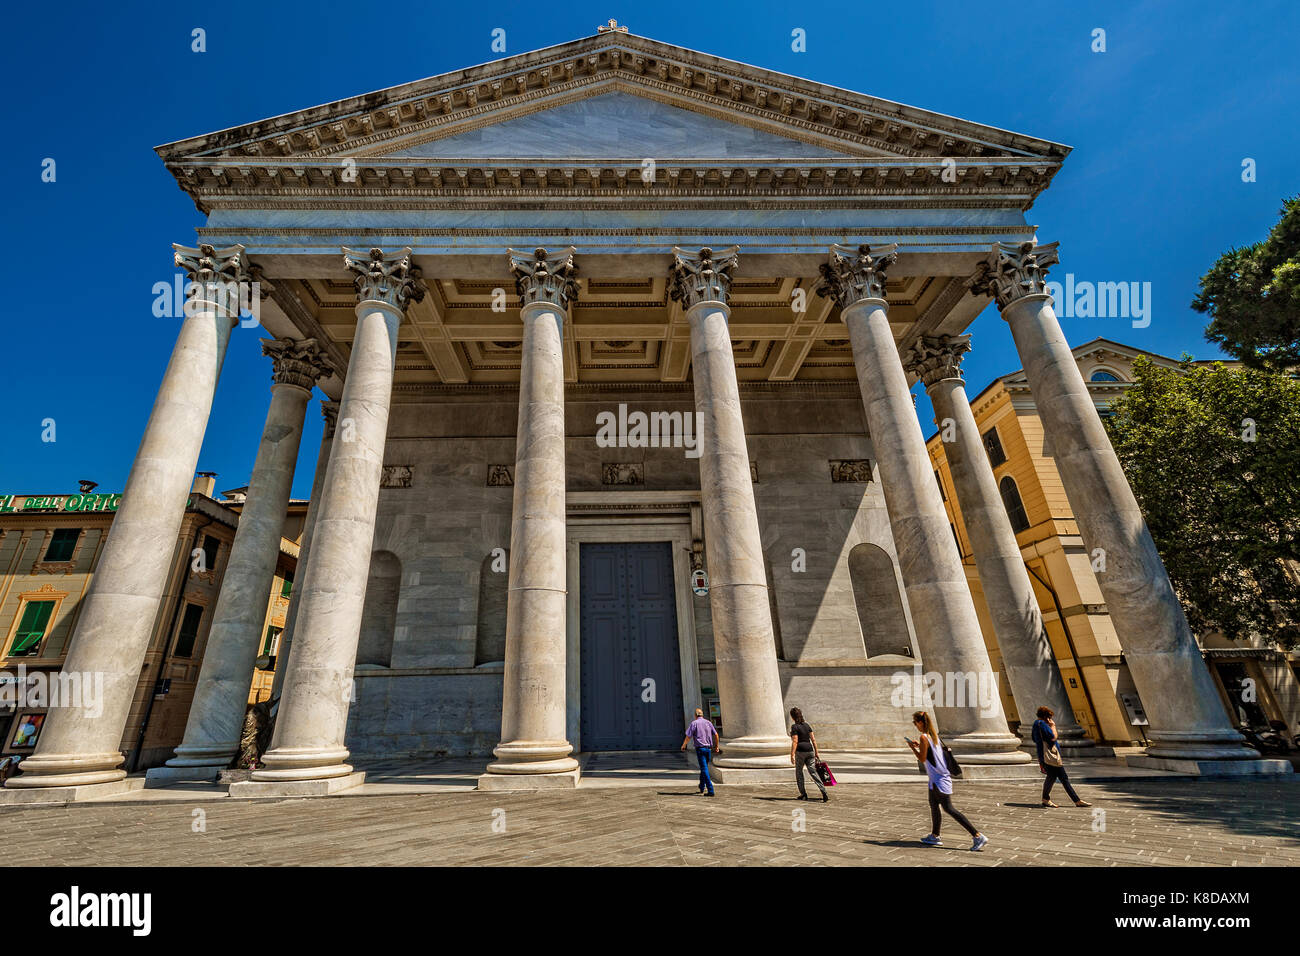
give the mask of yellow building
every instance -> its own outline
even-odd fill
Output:
[[[0,684],[0,757],[33,753],[51,701],[50,689],[67,655],[79,613],[122,495],[97,493],[92,482],[82,482],[82,493],[51,495],[0,494]],[[162,764],[180,744],[204,653],[209,626],[243,504],[240,491],[224,493],[227,500],[216,499],[212,476],[201,473],[195,482],[168,571],[167,583],[121,742],[128,770]],[[265,622],[262,653],[273,661],[280,630],[284,626],[307,501],[293,501],[290,506]],[[250,690],[250,703],[269,695],[272,673],[258,670]]]
[[[1124,662],[1123,649],[1110,618],[1071,509],[1023,371],[1017,371],[994,380],[971,400],[971,407],[1030,576],[1055,655],[1078,721],[1095,741],[1118,747],[1143,741],[1142,706]],[[1261,717],[1286,721],[1294,735],[1300,728],[1300,687],[1297,683],[1295,656],[1262,646],[1240,646],[1213,635],[1198,637],[1233,722],[1258,725]],[[1156,365],[1178,367],[1177,360],[1100,338],[1072,349],[1099,413],[1105,416],[1111,403],[1131,385],[1133,359],[1142,355]],[[962,556],[993,665],[1002,673],[1002,662],[939,433],[928,438],[927,447]],[[1259,706],[1248,713],[1237,705],[1242,679],[1254,678]],[[1008,720],[1032,719],[1032,715],[1018,715],[1004,672],[1000,684]]]

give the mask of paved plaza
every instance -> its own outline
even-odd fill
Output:
[[[1094,809],[1074,809],[1058,792],[1059,810],[1038,807],[1038,781],[1028,778],[958,783],[955,802],[992,840],[984,853],[969,853],[966,833],[945,817],[944,848],[930,849],[917,842],[929,829],[923,780],[848,771],[847,777],[879,780],[833,787],[831,803],[796,801],[794,785],[720,787],[714,800],[697,795],[692,773],[682,765],[618,763],[602,771],[599,758],[588,766],[578,790],[506,793],[476,792],[468,773],[454,761],[400,774],[374,767],[369,784],[352,795],[310,800],[232,800],[207,789],[139,790],[124,800],[0,810],[6,865],[546,865],[613,866],[646,865],[1243,866],[1300,864],[1300,782],[1293,778],[1201,779],[1079,771],[1079,787]]]

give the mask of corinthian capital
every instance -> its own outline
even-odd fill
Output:
[[[420,268],[412,264],[410,246],[391,254],[386,254],[378,248],[371,248],[367,255],[343,246],[345,265],[353,274],[359,301],[380,301],[404,311],[409,301],[422,301],[425,291]]]
[[[896,244],[874,247],[863,244],[855,248],[838,244],[830,247],[828,262],[820,266],[821,277],[815,289],[818,295],[831,297],[844,309],[864,299],[885,299],[886,270],[897,260]]]
[[[1000,310],[1023,297],[1036,294],[1047,294],[1046,281],[1048,267],[1059,262],[1056,242],[1040,245],[1034,242],[1025,242],[1018,244],[995,243],[988,259],[980,265],[979,271],[968,283],[972,293],[979,295],[988,295],[994,298]]]
[[[963,355],[970,350],[970,335],[955,336],[923,336],[908,353],[904,361],[904,366],[908,371],[917,375],[927,389],[945,379],[963,380],[961,369]]]
[[[701,302],[712,301],[727,303],[732,280],[731,273],[738,260],[739,246],[731,246],[715,254],[711,248],[705,247],[699,250],[698,254],[684,252],[679,246],[673,249],[674,258],[669,285],[670,296],[681,303],[685,310]]]
[[[298,340],[287,338],[261,340],[263,353],[273,360],[273,381],[277,384],[295,385],[310,391],[320,379],[327,377],[337,371],[315,339]]]
[[[256,308],[261,270],[249,263],[243,245],[237,244],[219,249],[210,244],[201,244],[196,248],[173,244],[175,265],[185,270],[192,285],[187,292],[186,315],[190,314],[202,302],[215,307],[233,319],[246,304]]]
[[[175,266],[185,269],[191,281],[205,285],[215,284],[228,285],[251,281],[252,276],[244,245],[237,244],[219,249],[210,244],[201,244],[196,248],[173,244]]]
[[[567,311],[570,303],[576,299],[578,290],[576,280],[577,268],[574,260],[575,248],[571,246],[549,256],[545,249],[537,248],[531,253],[521,253],[512,249],[508,250],[511,273],[514,278],[517,292],[524,306],[535,303],[547,303],[555,306],[562,311]]]

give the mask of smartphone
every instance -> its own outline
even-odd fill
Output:
[[[917,742],[905,736],[904,738],[907,743],[911,744],[916,744]]]

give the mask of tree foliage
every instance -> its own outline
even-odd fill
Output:
[[[1224,253],[1201,279],[1199,292],[1191,307],[1212,317],[1205,331],[1207,340],[1219,344],[1225,352],[1252,367],[1285,370],[1300,366],[1300,196],[1284,201],[1280,220],[1264,241]]]
[[[1179,368],[1162,367],[1140,357],[1134,364],[1135,384],[1116,402],[1105,424],[1192,627],[1198,634],[1215,629],[1236,640],[1256,633],[1287,647],[1295,646],[1300,632],[1300,593],[1295,570],[1300,567],[1300,383],[1288,375],[1250,368],[1194,365],[1186,357]]]

